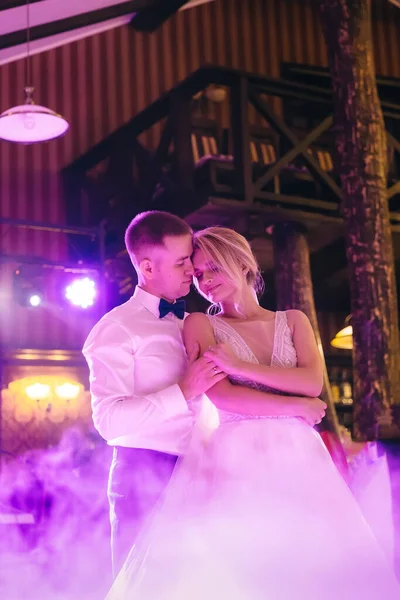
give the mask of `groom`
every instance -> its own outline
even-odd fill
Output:
[[[113,448],[113,458],[109,475],[108,495],[110,506],[112,558],[114,576],[118,573],[146,516],[150,513],[168,483],[179,455],[183,453],[193,425],[193,420],[187,402],[204,393],[224,377],[211,361],[198,357],[198,349],[193,349],[188,361],[182,339],[183,321],[185,314],[184,301],[178,299],[189,294],[193,273],[192,259],[192,230],[183,220],[171,214],[159,211],[151,211],[137,215],[126,229],[125,244],[138,278],[138,284],[132,297],[124,304],[115,308],[104,316],[90,332],[83,349],[90,371],[90,384],[94,425],[101,435]]]

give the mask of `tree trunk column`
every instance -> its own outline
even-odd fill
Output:
[[[391,404],[400,402],[399,385],[399,360],[398,315],[395,280],[394,260],[387,197],[387,148],[384,121],[377,91],[373,56],[369,0],[320,0],[319,4],[332,78],[337,157],[343,192],[342,212],[346,231],[346,248],[350,285],[353,335],[354,401],[354,431],[356,439],[366,441],[377,439],[379,432],[379,417],[390,412]]]
[[[304,312],[308,317],[312,325],[323,361],[323,369],[324,385],[321,397],[326,403],[328,407],[325,417],[319,428],[338,434],[338,421],[332,398],[330,385],[324,357],[314,301],[310,264],[309,248],[304,229],[300,225],[293,223],[281,223],[274,226],[273,231],[273,239],[277,303],[278,310],[298,309]]]

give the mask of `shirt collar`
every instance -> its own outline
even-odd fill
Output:
[[[133,297],[137,300],[155,316],[158,318],[159,316],[159,308],[160,298],[144,290],[137,285],[134,292]]]

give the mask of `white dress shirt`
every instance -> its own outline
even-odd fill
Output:
[[[187,367],[187,357],[182,338],[183,321],[170,313],[163,318],[159,318],[159,298],[136,286],[134,295],[125,303],[109,312],[95,325],[84,344],[83,353],[89,365],[93,418],[96,429],[109,445],[150,449],[175,454],[183,454],[193,427],[193,416],[178,384]]]

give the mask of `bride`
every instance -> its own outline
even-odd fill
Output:
[[[218,410],[219,425],[208,438],[194,434],[190,449],[178,465],[164,498],[136,543],[108,595],[107,600],[366,600],[400,598],[400,588],[391,569],[363,517],[354,498],[333,463],[320,437],[307,420],[298,417],[294,405],[270,401],[272,394],[318,396],[322,387],[322,365],[311,325],[304,314],[295,310],[274,313],[260,307],[256,296],[261,279],[256,261],[246,240],[233,230],[211,227],[195,234],[193,262],[197,289],[212,303],[213,315],[192,314],[185,320],[184,335],[187,349],[199,344],[203,354],[229,375],[207,393]],[[321,402],[319,419],[323,416],[325,406]],[[200,406],[194,405],[193,410],[200,413]]]

